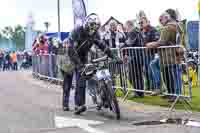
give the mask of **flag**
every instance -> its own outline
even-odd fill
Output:
[[[198,2],[198,8],[199,18],[200,16],[200,0]]]
[[[85,0],[72,0],[73,15],[74,17],[74,27],[77,27],[83,25],[84,20],[87,15],[86,11],[86,7],[84,1]]]

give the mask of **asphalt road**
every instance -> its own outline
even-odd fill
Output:
[[[90,108],[91,107],[91,101],[89,97],[87,99],[87,103],[89,107],[87,112],[80,116],[75,116],[73,113],[73,97],[71,97],[71,107],[72,111],[68,112],[63,112],[61,104],[62,93],[62,89],[58,86],[54,85],[50,85],[46,82],[38,80],[33,78],[30,72],[26,71],[22,71],[18,72],[0,72],[0,133],[65,133],[69,132],[74,133],[138,133],[170,133],[200,133],[200,128],[193,127],[180,125],[171,125],[167,124],[163,125],[150,125],[136,126],[132,123],[148,120],[161,120],[166,113],[166,109],[155,107],[146,106],[139,104],[127,102],[120,102],[120,104],[122,115],[122,119],[118,121],[114,119],[113,115],[107,111],[98,112],[94,109]],[[199,120],[200,116],[198,113],[194,113],[190,118],[193,119]],[[182,112],[175,114],[181,117],[186,115]]]

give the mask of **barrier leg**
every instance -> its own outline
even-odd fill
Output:
[[[175,106],[179,100],[180,101],[182,102],[186,112],[191,113],[192,113],[191,109],[192,111],[192,106],[191,105],[186,97],[177,96],[176,100],[174,101],[169,109],[168,114],[168,119],[171,119],[172,114],[173,110],[174,108],[175,110]],[[189,110],[188,108],[189,106]]]
[[[175,106],[178,101],[180,97],[181,96],[177,96],[175,100],[172,104],[169,110],[169,116],[171,116],[171,112],[172,114],[174,107],[175,109]]]
[[[129,88],[126,94],[123,99],[123,103],[125,101],[128,96],[128,95],[130,91]]]

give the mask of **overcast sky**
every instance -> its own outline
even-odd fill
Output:
[[[113,16],[119,20],[124,23],[127,19],[134,19],[139,10],[144,10],[151,21],[152,25],[158,25],[158,17],[165,9],[170,8],[178,9],[181,14],[182,18],[186,18],[190,20],[198,20],[197,5],[197,0],[86,0],[87,9],[89,13],[94,12],[98,13],[102,21],[102,23],[106,21],[110,16]],[[27,21],[27,17],[30,12],[34,13],[34,18],[36,23],[35,28],[37,29],[44,30],[44,22],[47,21],[51,22],[50,31],[57,31],[57,3],[56,5],[57,0],[0,0],[0,28],[10,25],[12,26],[18,24],[25,25]],[[71,0],[61,0],[61,31],[70,31],[73,27],[73,21],[72,4]]]

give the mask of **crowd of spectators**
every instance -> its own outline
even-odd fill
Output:
[[[63,48],[64,47],[64,43],[60,43],[62,42],[55,37],[50,37],[48,38],[47,36],[43,35],[39,35],[35,40],[33,43],[32,48],[33,46],[33,54],[38,55],[51,54],[55,54],[56,56],[59,52],[60,48]]]
[[[142,48],[146,47],[146,50],[142,50],[135,49],[134,53],[127,50],[123,52],[123,56],[124,62],[128,64],[128,74],[129,80],[133,87],[134,88],[141,91],[134,91],[134,97],[144,97],[143,91],[145,86],[148,90],[152,90],[156,93],[152,95],[156,95],[159,94],[161,90],[161,77],[163,77],[164,83],[166,87],[169,94],[180,94],[182,86],[181,77],[182,74],[180,66],[183,57],[184,49],[176,49],[176,55],[169,53],[173,52],[169,49],[165,51],[167,56],[163,57],[160,52],[157,48],[161,46],[174,46],[178,44],[177,40],[178,36],[177,31],[177,26],[179,22],[176,11],[172,9],[169,9],[162,13],[158,19],[160,23],[161,27],[160,31],[151,25],[150,21],[144,12],[140,12],[139,17],[138,23],[137,27],[132,20],[128,20],[125,24],[119,24],[115,21],[111,21],[109,24],[109,29],[101,33],[102,42],[105,42],[101,45],[105,45],[110,48],[140,47]],[[41,35],[34,41],[33,46],[33,50],[34,54],[60,54],[60,49],[64,48],[66,43],[61,44],[59,41],[54,38],[48,38],[43,35]],[[172,96],[169,96],[170,101],[174,101],[176,97]],[[171,62],[166,62],[166,60],[171,60],[172,58],[176,58],[176,60]],[[122,82],[121,76],[120,77],[120,82]],[[144,76],[146,81],[144,83]],[[123,73],[119,72],[120,75]],[[143,59],[142,61],[138,59]]]
[[[27,52],[14,51],[10,51],[0,50],[0,71],[12,71],[10,70],[17,71],[19,69],[26,68],[30,67],[32,63],[31,54]]]

